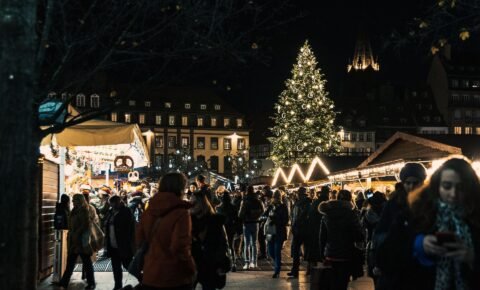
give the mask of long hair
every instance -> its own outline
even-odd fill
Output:
[[[426,231],[431,230],[435,223],[437,210],[436,205],[436,201],[440,199],[439,190],[442,172],[448,169],[455,171],[461,177],[462,190],[458,192],[459,195],[457,199],[459,206],[463,209],[464,217],[469,224],[480,230],[480,184],[478,176],[471,166],[470,162],[463,158],[451,158],[441,165],[433,174],[427,183],[413,192],[408,197],[408,201],[412,214],[414,224],[417,231]]]
[[[161,192],[169,192],[173,193],[177,196],[180,197],[183,193],[184,190],[187,183],[187,179],[183,173],[172,172],[166,174],[160,179],[159,183],[159,187],[158,191]]]

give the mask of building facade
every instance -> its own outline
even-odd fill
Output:
[[[115,122],[136,123],[140,126],[149,150],[152,163],[151,165],[154,171],[168,171],[179,167],[183,171],[199,169],[194,167],[205,166],[210,170],[222,174],[230,175],[232,171],[232,157],[241,151],[246,153],[249,147],[249,130],[245,122],[245,117],[226,103],[212,91],[206,89],[172,88],[165,88],[161,89],[153,89],[138,93],[132,98],[123,98],[122,106],[110,113],[108,119]],[[95,105],[102,100],[86,100],[84,95],[79,95],[74,103],[81,108]]]
[[[433,59],[428,77],[428,82],[431,87],[440,111],[445,119],[449,129],[450,134],[473,134],[480,135],[480,65],[476,64],[473,58],[463,61],[460,58],[460,54],[453,58],[449,47],[447,45],[441,54],[437,54]]]

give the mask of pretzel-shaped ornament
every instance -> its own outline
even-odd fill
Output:
[[[114,163],[115,171],[126,172],[128,172],[132,170],[134,166],[134,160],[129,156],[117,156],[114,161]]]

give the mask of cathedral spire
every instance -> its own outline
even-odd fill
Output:
[[[354,53],[353,60],[347,67],[348,72],[353,71],[351,70],[358,71],[364,71],[370,67],[375,71],[379,71],[379,65],[377,61],[375,61],[370,43],[366,35],[367,34],[363,32],[362,28],[359,33],[355,47],[355,51]]]

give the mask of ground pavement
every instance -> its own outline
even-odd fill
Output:
[[[269,259],[258,260],[258,268],[251,270],[242,270],[243,264],[241,259],[237,260],[237,272],[231,272],[227,274],[227,283],[224,289],[228,290],[275,289],[294,289],[303,290],[310,289],[309,276],[305,276],[306,263],[302,262],[300,269],[300,273],[298,278],[288,278],[286,274],[290,269],[292,265],[292,259],[289,255],[290,243],[286,242],[285,248],[282,252],[282,270],[278,279],[273,279],[273,262]],[[109,259],[103,259],[101,258],[94,263],[95,277],[97,285],[96,290],[110,290],[114,288],[113,274],[111,271],[111,264]],[[81,280],[81,266],[79,263],[74,270],[68,290],[77,290],[84,289],[87,283]],[[365,277],[357,280],[355,289],[348,290],[375,290],[371,286],[371,279]],[[39,284],[38,290],[55,290],[60,288],[51,285],[51,278],[48,278]],[[123,281],[125,286],[126,284],[137,285],[137,280],[125,271]],[[199,285],[196,289],[202,289]]]

